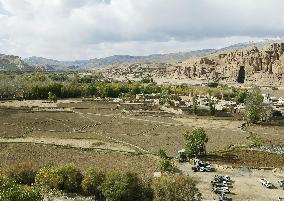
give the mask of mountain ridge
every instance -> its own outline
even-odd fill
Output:
[[[183,61],[191,58],[197,56],[204,56],[217,50],[214,49],[202,49],[204,50],[199,50],[187,52],[174,53],[164,54],[154,54],[146,56],[119,55],[115,55],[102,58],[97,58],[86,60],[62,61],[44,58],[45,57],[36,57],[36,56],[25,58],[24,60],[27,64],[31,65],[44,66],[44,65],[48,68],[52,68],[56,70],[67,70],[71,68],[74,69],[74,68],[81,69],[86,70],[84,69],[102,68],[110,65],[117,64],[145,63],[171,63]]]
[[[22,59],[22,58],[18,56],[10,55],[0,54],[0,70],[13,71],[54,71],[77,70],[90,70],[94,69],[105,68],[114,65],[126,64],[145,63],[177,63],[186,61],[196,57],[201,57],[208,56],[212,54],[226,51],[234,49],[238,49],[255,46],[263,46],[276,41],[274,40],[265,40],[261,42],[255,42],[239,43],[226,47],[218,49],[204,49],[191,51],[187,52],[183,52],[163,54],[153,54],[145,56],[119,55],[115,55],[102,58],[97,58],[86,60],[63,61],[41,57],[34,56]]]

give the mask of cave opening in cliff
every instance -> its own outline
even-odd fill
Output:
[[[244,66],[240,66],[239,72],[237,78],[237,82],[240,83],[244,83],[245,79],[245,71]]]

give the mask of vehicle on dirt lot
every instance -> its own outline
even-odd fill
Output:
[[[217,182],[228,183],[231,181],[231,178],[228,176],[227,175],[223,176],[215,175],[213,181],[213,182]]]
[[[229,184],[227,183],[221,183],[216,182],[212,183],[212,186],[217,187],[229,187]]]
[[[273,186],[271,182],[264,178],[262,178],[259,180],[264,187],[268,188],[272,188]]]
[[[228,196],[228,195],[224,193],[221,193],[219,196],[219,201],[230,201],[233,199],[229,197]]]
[[[212,190],[214,193],[219,194],[226,194],[230,193],[230,191],[228,187],[213,187]]]
[[[195,165],[195,167],[192,167],[192,170],[195,172],[212,172],[214,170],[211,166],[210,163],[198,160]]]

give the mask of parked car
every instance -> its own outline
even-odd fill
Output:
[[[211,166],[210,163],[202,161],[198,160],[200,161],[197,161],[195,167],[192,167],[192,170],[196,172],[212,172],[214,170]]]
[[[259,180],[264,187],[268,188],[272,188],[273,186],[271,182],[264,178],[262,178]]]
[[[230,201],[233,199],[230,197],[228,197],[228,195],[224,193],[221,193],[219,196],[219,201]]]
[[[228,176],[227,175],[223,176],[215,175],[213,181],[220,182],[230,182],[231,180],[232,179]]]
[[[213,187],[212,190],[214,193],[219,194],[226,194],[230,193],[230,191],[228,187]]]

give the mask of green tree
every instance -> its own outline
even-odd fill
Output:
[[[190,177],[184,176],[172,176],[166,175],[159,178],[155,178],[154,183],[153,181],[154,195],[154,201],[191,201],[195,200],[201,196],[196,186],[196,184]]]
[[[185,151],[188,158],[196,156],[197,157],[206,155],[206,143],[208,142],[208,138],[206,133],[204,129],[202,128],[195,128],[194,130],[190,132],[188,131],[184,134],[185,144]]]
[[[260,90],[256,88],[253,88],[247,95],[247,97],[245,101],[245,106],[244,117],[247,123],[250,124],[250,123],[255,124],[260,122],[261,120],[266,119],[267,119],[267,112],[268,107],[263,102],[263,97],[261,94]]]
[[[100,187],[103,182],[105,178],[105,174],[102,172],[95,169],[89,169],[84,176],[84,178],[82,182],[82,186],[83,192],[87,195],[94,195],[97,197],[95,198],[100,198],[102,195],[100,189]]]
[[[62,190],[68,193],[76,193],[81,191],[82,174],[81,173],[73,164],[67,164],[57,167],[46,167],[39,170],[35,178],[36,183],[37,185],[47,189],[47,190],[54,189],[58,190]]]
[[[216,111],[216,106],[214,100],[211,100],[211,98],[208,99],[209,112],[211,116],[214,116]]]
[[[137,176],[133,174],[129,173],[115,172],[111,172],[107,174],[105,179],[101,186],[101,190],[103,195],[107,200],[112,201],[137,201],[142,200],[143,196],[141,195],[142,193],[142,188],[140,184],[140,182]]]

